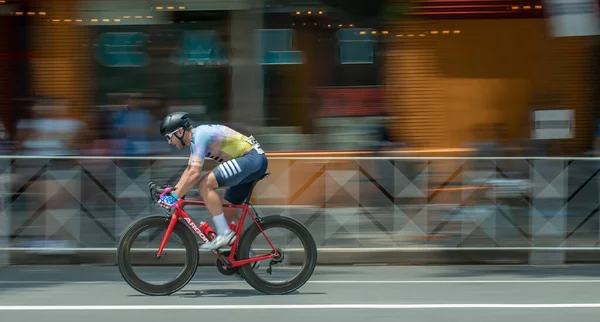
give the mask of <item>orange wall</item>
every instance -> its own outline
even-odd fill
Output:
[[[491,127],[492,123],[505,122],[508,132],[507,140],[526,138],[530,135],[527,118],[532,106],[534,97],[552,92],[560,98],[557,107],[576,108],[578,132],[574,147],[583,148],[587,143],[586,136],[593,126],[589,116],[592,84],[589,78],[590,54],[590,42],[589,38],[565,39],[553,39],[548,36],[545,19],[517,19],[513,20],[464,20],[420,21],[399,23],[391,29],[394,33],[402,36],[396,38],[388,58],[387,97],[389,105],[402,120],[395,128],[393,132],[398,139],[407,141],[419,146],[448,147],[458,147],[477,138],[473,130],[476,126]]]
[[[93,102],[93,52],[92,41],[89,31],[91,27],[76,23],[76,19],[82,19],[81,14],[77,11],[80,0],[36,0],[32,10],[38,12],[46,12],[45,16],[36,15],[33,30],[33,50],[36,54],[32,62],[33,87],[36,95],[50,97],[67,101],[69,105],[68,114],[90,122],[95,116],[90,110]],[[82,144],[86,144],[93,136],[90,128],[78,135]],[[64,20],[71,20],[69,23]]]

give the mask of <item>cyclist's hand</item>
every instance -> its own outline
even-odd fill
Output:
[[[163,208],[168,209],[169,209],[174,206],[177,202],[179,198],[172,192],[164,194],[163,194],[158,201],[158,205],[159,203]]]

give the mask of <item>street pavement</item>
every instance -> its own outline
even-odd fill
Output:
[[[222,276],[213,267],[200,267],[193,281],[178,293],[164,297],[150,297],[137,293],[123,281],[116,267],[72,266],[16,266],[0,268],[0,315],[3,321],[89,321],[146,321],[218,319],[251,321],[284,319],[288,322],[315,320],[363,321],[369,319],[376,321],[542,321],[564,321],[568,319],[580,321],[596,321],[600,311],[600,266],[592,265],[570,266],[342,266],[317,267],[312,279],[296,293],[280,296],[264,295],[256,291],[239,278]],[[149,268],[152,278],[159,278],[164,268]]]

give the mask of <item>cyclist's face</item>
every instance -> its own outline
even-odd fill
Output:
[[[176,137],[174,136],[176,135],[179,137],[181,137],[182,133],[183,132],[181,128],[171,133],[166,135],[166,138],[169,144],[173,145],[177,147],[177,149],[181,149],[184,147],[183,146],[180,140]]]

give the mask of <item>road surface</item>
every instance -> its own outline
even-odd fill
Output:
[[[600,266],[576,266],[542,267],[520,266],[370,267],[350,266],[318,267],[312,279],[295,294],[280,296],[262,295],[238,278],[221,276],[214,268],[200,267],[194,280],[180,292],[167,297],[150,297],[139,294],[123,282],[116,267],[37,266],[0,268],[0,315],[3,321],[36,321],[53,322],[76,321],[96,322],[105,321],[191,321],[211,319],[253,322],[285,319],[286,322],[325,321],[363,322],[367,319],[373,321],[462,321],[562,321],[597,321],[600,314]],[[153,269],[153,275],[160,276],[160,269]]]

